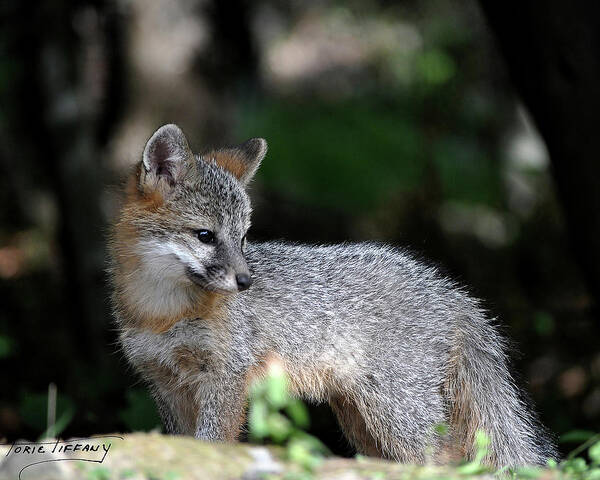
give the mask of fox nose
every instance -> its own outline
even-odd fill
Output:
[[[247,289],[251,286],[252,282],[250,275],[243,273],[238,273],[240,274],[236,274],[236,281],[238,288],[239,292]]]

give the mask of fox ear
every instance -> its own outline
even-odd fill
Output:
[[[209,160],[214,160],[216,164],[227,170],[231,173],[245,186],[250,182],[267,152],[267,141],[261,138],[253,138],[235,147],[220,150],[204,155]]]
[[[154,188],[170,188],[180,181],[184,174],[186,164],[193,156],[185,136],[181,129],[176,125],[172,124],[168,124],[159,128],[148,141],[144,149],[142,160],[142,166],[140,178],[140,184]]]

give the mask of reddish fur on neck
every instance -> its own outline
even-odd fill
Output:
[[[137,241],[139,234],[134,222],[145,210],[153,211],[160,207],[164,201],[162,194],[157,188],[145,192],[139,185],[139,176],[137,172],[129,177],[126,187],[125,203],[122,209],[121,216],[114,230],[112,241],[114,245],[116,267],[114,272],[117,289],[115,294],[119,304],[122,320],[125,327],[138,328],[151,331],[155,333],[161,333],[168,330],[179,321],[188,318],[201,318],[214,319],[223,317],[224,294],[215,292],[203,291],[190,284],[190,306],[166,315],[150,315],[145,312],[141,312],[127,297],[125,285],[129,282],[128,276],[140,268],[141,260],[139,256],[132,247]]]

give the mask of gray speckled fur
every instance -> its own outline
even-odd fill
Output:
[[[115,297],[115,308],[124,352],[131,363],[149,380],[168,431],[221,441],[242,417],[249,373],[274,354],[281,359],[299,394],[313,401],[330,401],[348,438],[361,451],[403,461],[446,461],[454,451],[472,457],[471,440],[475,426],[487,432],[493,438],[488,461],[495,465],[539,464],[556,454],[538,422],[522,400],[507,369],[504,341],[487,315],[471,297],[431,267],[423,265],[401,249],[370,243],[310,246],[271,242],[247,245],[244,252],[238,247],[249,225],[250,205],[243,183],[205,157],[189,160],[187,173],[178,180],[163,208],[135,221],[140,227],[140,239],[176,243],[175,252],[154,252],[144,261],[151,262],[163,255],[161,266],[168,274],[155,276],[148,290],[148,303],[160,301],[155,295],[163,289],[170,296],[174,282],[182,289],[204,288],[185,280],[186,266],[203,275],[205,265],[222,266],[216,278],[207,278],[206,289],[228,286],[226,276],[249,268],[254,282],[249,290],[228,294],[224,306],[227,319],[183,318],[166,332],[158,333],[125,326],[121,302]],[[219,240],[212,250],[188,255],[186,249],[199,250],[205,248],[188,232],[209,222]],[[183,348],[203,354],[194,371],[182,370],[173,351]],[[157,381],[144,369],[148,362],[157,362],[173,376]],[[182,385],[194,400],[193,429],[185,419]],[[449,423],[449,434],[445,439],[434,433],[436,424]],[[148,284],[130,272],[127,281]],[[118,261],[113,260],[113,276],[119,276]],[[260,159],[245,159],[254,170]]]

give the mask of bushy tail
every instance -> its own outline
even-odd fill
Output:
[[[546,432],[519,392],[508,370],[505,343],[493,325],[481,314],[469,319],[458,334],[457,341],[453,350],[447,388],[450,413],[450,432],[453,444],[461,446],[461,456],[473,459],[475,434],[479,430],[485,432],[491,441],[485,462],[496,467],[508,466],[513,467],[528,464],[545,465],[548,458],[557,458],[555,449]]]

